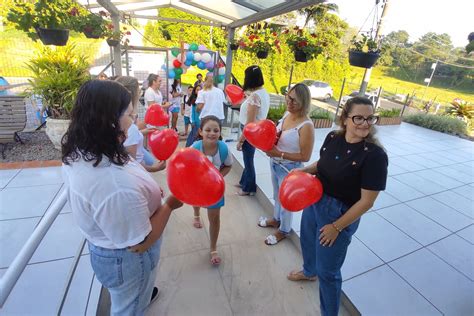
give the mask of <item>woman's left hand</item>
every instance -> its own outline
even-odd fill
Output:
[[[281,156],[281,152],[274,146],[271,150],[265,152],[268,157],[279,157]]]
[[[150,248],[151,244],[147,243],[148,235],[142,242],[136,245],[129,247],[128,246],[128,251],[135,253],[142,253],[146,251]]]
[[[332,224],[327,224],[320,229],[320,234],[319,238],[321,246],[329,246],[329,247],[333,245],[339,234],[339,233],[334,227]]]

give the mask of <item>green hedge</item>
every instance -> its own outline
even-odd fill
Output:
[[[418,114],[410,115],[403,117],[403,121],[409,123],[430,129],[446,133],[461,135],[467,135],[467,126],[465,122],[456,118],[440,115],[426,114],[420,113]]]

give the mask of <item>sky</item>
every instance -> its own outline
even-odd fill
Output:
[[[470,32],[474,32],[474,0],[452,0],[448,1],[438,0],[389,0],[386,16],[383,23],[383,28],[382,35],[386,35],[392,31],[405,30],[409,33],[411,43],[428,32],[445,33],[450,35],[452,42],[455,47],[459,46],[463,47],[469,44],[467,38]],[[369,30],[372,26],[372,15],[364,22],[369,15],[375,4],[375,0],[328,0],[327,2],[334,3],[339,6],[339,16],[353,27],[360,29],[363,24],[363,30]],[[381,14],[380,3],[379,5],[379,15]]]

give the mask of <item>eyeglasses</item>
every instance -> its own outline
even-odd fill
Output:
[[[297,98],[293,98],[288,95],[286,95],[286,99],[287,103],[291,103],[296,105],[298,106],[299,104],[296,99]]]
[[[363,122],[367,122],[368,125],[373,125],[377,123],[379,119],[379,117],[377,116],[369,116],[366,118],[363,116],[359,115],[355,115],[351,117],[350,117],[355,125],[361,125],[365,123]]]

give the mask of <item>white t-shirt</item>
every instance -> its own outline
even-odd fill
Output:
[[[222,120],[225,118],[224,113],[224,108],[225,96],[222,90],[221,90],[213,86],[211,90],[202,90],[198,92],[198,95],[195,103],[197,104],[204,103],[204,105],[199,116],[200,120],[206,116],[213,115]]]
[[[191,105],[189,105],[188,106],[187,101],[190,96],[191,95],[185,95],[183,96],[184,110],[184,116],[191,117]]]
[[[252,104],[258,107],[259,109],[256,116],[256,121],[258,121],[266,119],[269,110],[270,104],[270,99],[269,95],[265,89],[262,88],[252,92],[248,98],[243,102],[240,108],[239,122],[244,125],[247,123],[247,112],[249,104]]]
[[[137,162],[132,160],[123,166],[112,164],[105,155],[98,167],[93,167],[94,161],[88,162],[82,159],[67,165],[62,166],[63,175],[68,193],[68,198],[74,218],[85,238],[93,244],[100,247],[111,249],[121,249],[138,244],[149,234],[152,228],[149,219],[161,204],[161,196],[160,187],[146,170]]]
[[[148,102],[159,103],[157,104],[162,105],[163,103],[163,97],[160,91],[159,90],[157,91],[154,90],[150,87],[148,87],[144,94],[145,104],[146,108],[148,108]]]
[[[171,92],[172,90],[172,86],[170,86],[170,90],[169,88],[171,101],[172,104],[170,108],[180,108],[182,99],[182,96],[173,97]],[[176,92],[179,93],[183,92],[182,91],[181,87],[179,84],[176,88]]]
[[[233,162],[233,160],[232,155],[230,151],[228,151],[228,154],[223,164],[221,161],[219,150],[217,150],[216,154],[213,156],[205,155],[214,166],[218,169],[223,165],[228,166],[232,166]]]
[[[143,160],[144,154],[143,149],[144,149],[143,145],[143,141],[144,137],[143,135],[138,128],[136,124],[132,124],[128,130],[127,133],[127,138],[124,143],[123,145],[126,147],[137,145],[136,156],[135,158],[137,162],[141,163]]]

